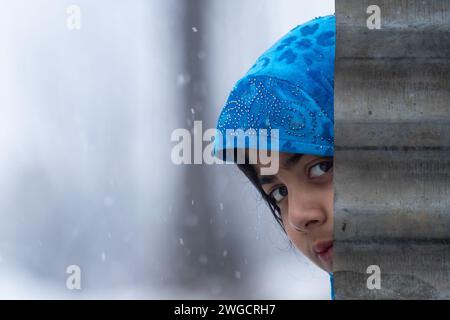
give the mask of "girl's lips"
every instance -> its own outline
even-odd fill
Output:
[[[331,241],[325,241],[327,242],[322,242],[315,245],[313,247],[314,252],[315,252],[322,262],[326,263],[331,265],[333,256],[333,242]]]

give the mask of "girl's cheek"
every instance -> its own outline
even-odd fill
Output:
[[[314,261],[314,257],[312,256],[307,244],[308,244],[308,241],[298,232],[294,230],[290,230],[288,233],[288,236],[290,240],[297,249],[305,256],[309,259]]]
[[[326,189],[326,193],[324,194],[325,202],[325,209],[326,207],[328,217],[332,219],[334,214],[334,189],[332,180],[329,184],[328,188]]]

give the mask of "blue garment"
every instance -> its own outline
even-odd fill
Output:
[[[238,134],[226,131],[241,129],[245,132],[250,129],[255,129],[258,137],[265,137],[260,130],[264,128],[269,136],[273,129],[278,129],[278,149],[269,142],[266,149],[283,152],[308,154],[320,156],[333,156],[334,150],[334,70],[335,48],[335,16],[331,15],[314,19],[293,29],[260,57],[244,77],[236,83],[220,115],[217,126],[220,135],[216,135],[214,153],[223,160],[223,150],[229,148],[258,148],[259,144],[248,140],[237,139]]]
[[[335,300],[334,289],[334,278],[332,273],[328,274],[330,275],[330,279],[331,291],[331,300]]]

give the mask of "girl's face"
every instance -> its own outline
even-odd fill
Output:
[[[333,228],[333,158],[326,158],[310,155],[282,153],[274,155],[279,157],[280,169],[276,175],[271,176],[257,175],[265,193],[270,196],[280,209],[282,221],[285,229],[290,240],[301,252],[318,266],[328,272],[332,272]],[[256,165],[258,174],[261,166]]]

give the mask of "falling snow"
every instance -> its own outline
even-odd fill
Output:
[[[154,26],[173,18],[172,13],[179,10],[150,10],[143,4],[136,7],[130,1],[130,8],[120,8],[126,25],[133,26],[136,10],[143,7],[151,16],[138,33],[122,32],[123,26],[111,26],[114,30],[105,36],[105,41],[111,44],[110,57],[93,70],[76,67],[90,64],[85,55],[69,56],[75,62],[65,68],[53,68],[43,80],[38,71],[52,65],[52,61],[17,46],[6,47],[7,55],[17,57],[17,70],[13,65],[0,76],[7,88],[6,101],[15,101],[19,107],[5,114],[7,140],[23,143],[23,155],[27,160],[25,173],[15,177],[12,173],[22,169],[20,160],[13,151],[0,163],[3,186],[7,199],[23,199],[23,201],[9,201],[4,209],[2,254],[0,260],[3,271],[1,298],[14,294],[19,298],[72,297],[66,289],[60,293],[52,288],[65,288],[64,270],[66,266],[61,262],[78,263],[96,280],[90,286],[105,289],[94,292],[93,298],[111,297],[122,298],[128,294],[149,297],[180,297],[186,292],[184,287],[178,291],[176,273],[184,274],[185,261],[194,261],[202,278],[205,266],[215,266],[224,261],[224,268],[216,271],[218,276],[196,292],[188,291],[188,297],[200,297],[239,291],[244,283],[222,283],[219,276],[227,275],[241,280],[242,255],[249,254],[252,264],[256,256],[271,261],[280,254],[278,248],[264,248],[247,237],[247,224],[254,224],[254,199],[241,193],[240,180],[226,173],[225,168],[217,168],[217,176],[204,178],[206,183],[215,182],[202,188],[200,201],[183,201],[185,186],[181,176],[172,175],[173,165],[167,160],[166,147],[170,144],[169,138],[151,139],[148,134],[180,126],[190,128],[207,105],[211,114],[217,113],[220,105],[219,97],[224,97],[228,90],[224,84],[235,80],[229,71],[242,68],[235,63],[211,64],[216,50],[214,41],[208,41],[190,51],[197,64],[207,63],[206,79],[216,79],[205,94],[207,101],[186,101],[185,88],[193,89],[205,79],[198,79],[196,73],[173,61],[184,61],[185,55],[175,32],[181,25],[155,30]],[[263,262],[244,270],[258,270],[255,280],[269,292],[284,294],[293,281],[291,276],[267,283],[266,279],[280,268]],[[192,38],[198,38],[206,31],[220,40],[220,48],[232,48],[234,36],[227,30],[212,28],[218,21],[211,21],[211,26],[193,26],[196,21],[182,26]],[[260,34],[260,26],[248,22],[249,12],[241,15],[227,15],[241,8],[237,4],[225,1],[213,4],[227,13],[221,21],[248,27],[249,34]],[[32,34],[32,26],[43,18],[34,15],[29,21],[20,20],[20,5],[6,4],[18,10],[6,10],[12,30],[20,30],[19,35]],[[51,91],[55,78],[63,94],[77,92],[76,105],[59,106],[44,93]],[[141,278],[153,284],[153,278],[173,281],[173,289],[150,287],[140,294],[135,279]],[[250,41],[240,44],[241,50],[253,56],[254,48],[261,48],[267,40],[252,36]],[[31,93],[30,99],[36,102],[29,109],[19,93],[36,84],[43,90]],[[176,233],[181,227],[198,227],[200,218],[214,226],[185,231],[182,238]],[[88,33],[83,33],[83,50],[88,50],[97,39]],[[54,47],[54,39],[42,39],[41,47],[46,51]],[[234,182],[237,186],[220,195],[221,201],[212,202],[222,189]],[[25,122],[27,131],[23,133],[12,125],[8,126],[8,120],[13,123]],[[27,83],[6,81],[17,72]],[[70,48],[74,44],[66,37],[59,37],[62,46]],[[94,113],[87,102],[93,99],[100,103]],[[39,105],[39,123],[32,120],[33,110]],[[177,255],[182,263],[164,262]],[[104,93],[105,86],[122,89]],[[213,210],[203,215],[203,203]],[[13,259],[11,252],[20,252],[20,259]],[[112,290],[110,286],[119,283],[125,287]],[[262,235],[267,236],[265,226],[259,225]],[[257,297],[263,290],[256,290],[249,297]],[[35,190],[40,197],[26,198]],[[296,273],[299,268],[295,260],[291,265]],[[42,276],[42,267],[53,272]],[[35,11],[39,11],[39,5],[29,2]],[[93,90],[82,90],[87,82]],[[227,219],[223,213],[225,201],[227,205]],[[19,68],[26,61],[31,68]],[[271,33],[281,34],[281,27]],[[154,116],[162,114],[165,122]],[[191,197],[200,196],[195,189]],[[131,95],[137,88],[138,98]],[[68,70],[73,77],[63,76]],[[131,48],[139,48],[139,56]],[[116,68],[110,73],[111,62]],[[107,262],[115,268],[105,268]],[[55,193],[61,201],[55,201]],[[124,103],[131,107],[121,108]],[[132,145],[123,142],[132,141]]]

